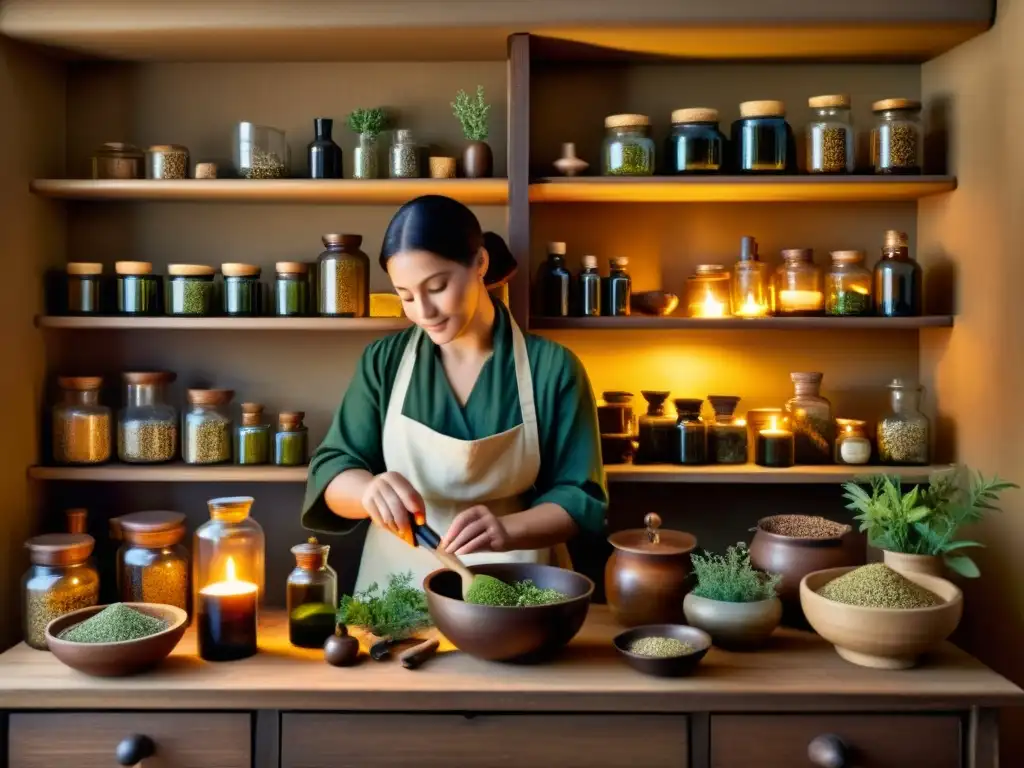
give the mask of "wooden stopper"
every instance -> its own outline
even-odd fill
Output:
[[[701,122],[718,122],[719,118],[719,114],[718,109],[699,107],[697,108],[685,108],[674,110],[671,114],[671,120],[672,124],[683,124]]]
[[[618,128],[639,127],[650,126],[650,116],[639,114],[618,114],[612,115],[606,117],[604,123],[606,128]]]
[[[277,274],[306,274],[308,271],[308,264],[301,262],[277,262],[275,265],[275,270]]]
[[[142,275],[148,275],[152,273],[153,267],[150,262],[138,261],[119,261],[115,263],[115,272],[119,275],[135,276]]]
[[[242,422],[242,426],[255,426],[260,424],[264,408],[262,404],[246,402],[241,404]]]
[[[187,398],[189,403],[193,405],[227,405],[232,399],[234,394],[233,390],[225,389],[197,389],[187,389]]]
[[[892,110],[909,109],[921,109],[921,101],[904,98],[890,98],[877,101],[872,104],[872,111],[876,113]]]
[[[94,376],[62,376],[57,379],[58,386],[62,389],[77,391],[89,391],[99,389],[102,385],[102,377]]]
[[[72,508],[65,511],[65,515],[67,524],[67,532],[71,534],[85,534],[87,530],[87,509],[83,508]]]
[[[68,275],[83,276],[92,276],[101,275],[103,271],[103,263],[75,262],[71,262],[66,265],[66,272]]]
[[[172,382],[176,379],[176,374],[172,372],[123,372],[122,377],[126,384],[139,385],[147,385],[166,384]]]
[[[262,269],[256,265],[240,263],[225,263],[221,265],[221,272],[226,277],[259,277]]]
[[[304,412],[298,411],[292,412],[283,412],[279,413],[279,428],[284,431],[291,431],[301,425],[304,418]]]
[[[845,94],[832,94],[812,97],[808,98],[808,106],[812,108],[849,108],[851,105],[851,99],[849,95]]]
[[[756,117],[785,117],[785,107],[784,102],[776,100],[757,100],[744,102],[739,105],[741,117],[745,118]]]
[[[865,255],[862,251],[854,250],[844,250],[840,251],[834,251],[830,253],[833,263],[850,264],[859,263],[864,261]]]
[[[186,264],[170,264],[168,267],[168,275],[173,276],[213,276],[215,272],[214,268],[206,265]]]

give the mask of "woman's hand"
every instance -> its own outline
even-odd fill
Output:
[[[374,477],[366,487],[361,500],[362,505],[370,517],[373,523],[394,533],[411,545],[414,545],[410,521],[411,516],[421,521],[425,513],[425,507],[422,497],[402,475],[396,472],[384,472]]]
[[[504,552],[510,548],[511,539],[505,525],[485,505],[477,505],[463,511],[456,516],[440,544],[440,549],[459,556],[479,552]]]

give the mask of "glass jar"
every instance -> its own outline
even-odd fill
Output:
[[[168,269],[168,278],[166,282],[165,308],[168,315],[175,316],[209,316],[213,313],[215,288],[214,280],[215,270],[211,266],[188,264],[169,264]]]
[[[835,464],[864,465],[869,463],[872,452],[872,446],[866,431],[866,422],[861,420],[836,418]]]
[[[376,179],[379,175],[377,134],[362,132],[359,136],[358,146],[353,151],[352,179]]]
[[[123,180],[144,178],[143,164],[144,156],[143,152],[133,145],[119,142],[108,142],[98,148],[92,158],[92,179],[116,179]]]
[[[250,122],[239,122],[235,128],[233,146],[233,158],[236,172],[239,177],[247,179],[277,179],[286,177],[290,159],[286,135],[284,131],[269,126],[257,125]]]
[[[143,511],[122,516],[110,520],[112,534],[123,543],[117,551],[117,579],[119,599],[124,602],[143,602],[171,605],[188,611],[189,554],[182,542],[186,534],[185,515],[170,511]]]
[[[390,178],[420,178],[420,167],[419,148],[413,139],[411,130],[400,129],[396,131],[390,153]]]
[[[667,464],[678,463],[680,442],[675,418],[665,414],[665,403],[670,393],[666,391],[642,391],[641,394],[648,403],[647,412],[638,419],[638,445],[634,460],[634,464]]]
[[[296,559],[296,567],[288,576],[286,587],[286,600],[290,642],[297,647],[322,649],[326,640],[334,633],[338,603],[337,590],[337,573],[326,563],[330,546],[319,543],[315,537],[310,537],[306,543],[292,547],[291,551]]]
[[[628,264],[628,258],[624,257],[610,258],[609,265],[609,275],[601,281],[603,289],[601,303],[602,316],[630,316],[631,278],[627,270]]]
[[[593,255],[584,255],[581,261],[582,267],[577,280],[576,312],[579,317],[597,317],[601,315],[601,279],[598,267],[598,258]]]
[[[759,259],[758,248],[755,238],[745,235],[741,240],[741,252],[733,270],[731,305],[733,315],[746,318],[766,317],[771,312],[771,296],[768,266]]]
[[[731,288],[730,274],[723,265],[713,264],[703,264],[696,267],[695,274],[688,277],[686,290],[687,302],[687,316],[697,318],[722,318],[730,315]]]
[[[878,314],[887,317],[899,317],[918,316],[922,314],[922,271],[920,266],[909,254],[908,238],[906,233],[890,230],[885,233],[885,237],[881,260],[876,263],[874,270],[874,302]]]
[[[816,372],[791,372],[791,377],[796,393],[784,404],[784,412],[788,420],[788,428],[794,433],[795,447],[795,463],[808,465],[829,464],[833,461],[834,424],[831,401],[819,395],[823,374]]]
[[[67,313],[73,315],[80,315],[97,314],[101,313],[102,281],[103,263],[71,262],[66,265],[67,300]]]
[[[851,102],[850,96],[837,94],[812,97],[807,101],[814,115],[806,128],[806,170],[810,173],[852,173],[855,169],[855,136],[850,116]]]
[[[117,310],[122,315],[150,316],[160,314],[159,297],[159,277],[152,274],[153,268],[150,262],[119,261],[115,263],[116,280]]]
[[[827,288],[825,310],[826,314],[832,316],[864,316],[873,314],[872,289],[872,273],[863,266],[864,254],[859,251],[833,251],[831,255],[832,262],[830,271],[825,279]]]
[[[606,135],[603,144],[602,158],[603,174],[610,176],[650,176],[654,174],[655,166],[655,142],[650,136],[650,119],[647,115],[631,114],[609,115],[605,120]]]
[[[719,128],[719,115],[717,109],[701,108],[686,108],[676,110],[671,114],[672,132],[666,140],[666,172],[676,174],[719,173],[722,169],[726,138]]]
[[[922,173],[923,137],[920,117],[921,103],[912,99],[894,98],[875,102],[872,107],[875,117],[870,143],[872,164],[876,173],[901,174],[918,174]]]
[[[275,266],[276,276],[274,294],[274,315],[279,316],[305,316],[309,314],[309,306],[310,288],[308,276],[308,265],[302,262],[277,262]]]
[[[636,424],[631,405],[633,393],[621,391],[607,391],[602,393],[602,401],[597,406],[599,433],[603,435],[630,435],[635,433]]]
[[[319,290],[318,311],[320,315],[331,317],[369,317],[369,258],[360,248],[363,236],[354,234],[326,234],[321,238],[326,250],[318,256],[317,281]]]
[[[739,173],[795,173],[795,145],[792,130],[785,118],[785,106],[783,102],[774,100],[744,102],[740,104],[740,119],[733,122],[731,129],[731,142],[734,154],[735,171]]]
[[[175,374],[166,372],[134,372],[122,374],[126,389],[125,406],[118,414],[118,458],[125,463],[159,463],[173,460],[176,456],[178,443],[178,411],[166,402],[166,386],[175,380]]]
[[[923,391],[921,386],[896,379],[889,386],[892,411],[879,420],[877,427],[877,440],[879,459],[883,464],[902,465],[928,465],[930,460],[930,421],[920,410],[920,402]]]
[[[734,413],[740,399],[736,396],[708,396],[708,400],[715,413],[715,419],[708,427],[708,459],[710,463],[731,465],[747,463],[748,445],[746,421],[735,417]]]
[[[303,422],[305,412],[280,412],[279,417],[278,431],[275,436],[274,463],[280,466],[301,466],[306,464],[308,460],[308,431]]]
[[[778,267],[775,274],[775,313],[781,316],[812,316],[821,315],[824,310],[824,301],[822,271],[813,263],[813,251],[809,249],[788,249],[782,251],[783,264]]]
[[[687,465],[701,465],[707,463],[707,431],[706,426],[700,415],[701,407],[704,402],[700,399],[677,399],[673,401],[677,414],[676,426],[678,445],[678,454],[676,458],[676,463]]]
[[[89,561],[95,545],[94,538],[86,534],[45,534],[31,538],[26,542],[31,564],[22,581],[24,630],[25,640],[28,645],[39,650],[48,650],[45,629],[51,621],[73,611],[97,605],[99,597],[99,575]]]
[[[61,392],[61,399],[52,409],[53,459],[57,464],[97,464],[109,460],[111,453],[111,409],[99,403],[102,377],[59,377],[57,382]]]
[[[187,396],[189,406],[183,415],[182,446],[182,459],[186,464],[203,465],[223,463],[231,461],[232,425],[229,406],[234,394],[232,390],[218,389],[188,389]]]
[[[182,180],[188,178],[190,161],[189,152],[186,147],[178,145],[152,145],[146,151],[146,178],[156,180]]]
[[[223,310],[225,315],[240,317],[260,316],[262,300],[260,278],[261,272],[260,266],[238,263],[226,263],[221,265],[221,269],[224,280],[223,293]]]
[[[236,464],[250,465],[267,464],[270,458],[270,425],[263,422],[263,405],[256,403],[241,403],[241,422],[235,429],[235,460]]]
[[[569,301],[571,276],[565,266],[566,243],[562,242],[550,242],[547,247],[547,259],[541,266],[538,276],[537,287],[540,315],[544,317],[569,317]]]

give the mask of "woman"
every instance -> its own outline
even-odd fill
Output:
[[[409,520],[423,520],[442,536],[441,547],[470,563],[509,561],[551,563],[569,567],[565,543],[581,530],[601,531],[607,502],[593,393],[583,367],[571,352],[551,341],[522,334],[506,308],[488,294],[488,287],[506,282],[516,265],[500,236],[482,232],[478,220],[466,206],[443,196],[424,196],[403,205],[388,226],[380,257],[414,327],[368,345],[328,434],[311,459],[302,525],[318,532],[347,533],[368,517],[372,522],[364,547],[355,590],[386,581],[391,573],[413,571],[415,583],[440,565],[432,554],[413,544]]]

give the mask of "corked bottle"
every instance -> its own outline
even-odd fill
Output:
[[[29,539],[25,545],[29,550],[31,565],[23,580],[23,599],[24,635],[28,645],[39,650],[48,650],[45,631],[50,621],[76,610],[96,605],[99,597],[99,577],[90,560],[95,544],[93,537],[86,534],[70,534],[46,534]]]
[[[78,262],[71,262],[66,265],[66,279],[67,287],[66,310],[69,314],[76,315],[97,314],[101,312],[101,286],[103,267],[102,263]]]
[[[835,425],[830,401],[820,395],[820,390],[823,374],[819,372],[795,372],[790,374],[796,393],[785,404],[783,408],[795,437],[795,463],[809,465],[829,464],[833,462]]]
[[[741,173],[796,173],[794,137],[791,128],[785,118],[786,112],[784,102],[775,100],[746,101],[740,104],[741,117],[731,125],[731,142],[734,153],[734,171]]]
[[[289,621],[289,640],[295,646],[307,648],[323,648],[327,638],[333,635],[335,630],[335,616],[338,604],[337,591],[337,573],[326,563],[330,546],[319,543],[315,537],[311,537],[304,543],[290,548],[296,559],[296,567],[288,577],[286,588],[286,602]]]
[[[256,403],[241,403],[241,423],[236,430],[235,455],[236,463],[251,465],[265,464],[269,462],[269,424],[263,423],[263,405]]]
[[[890,230],[885,232],[885,237],[881,260],[876,263],[874,270],[874,302],[878,314],[887,317],[899,317],[918,316],[922,314],[922,274],[921,267],[909,254],[908,237],[906,233]]]
[[[300,466],[307,463],[308,440],[308,429],[303,425],[304,412],[281,412],[279,416],[278,431],[275,437],[274,461],[276,465],[287,466]]]
[[[214,389],[191,389],[186,393],[190,406],[183,416],[182,445],[182,459],[186,464],[216,464],[231,461],[232,421],[228,408],[234,394],[232,390]]]
[[[262,301],[260,277],[261,271],[259,266],[250,264],[238,263],[226,263],[221,265],[221,270],[224,277],[223,304],[224,315],[239,317],[260,316]]]

